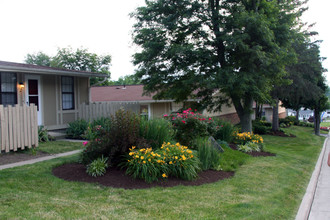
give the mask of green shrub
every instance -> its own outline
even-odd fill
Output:
[[[195,138],[212,136],[215,132],[215,128],[214,123],[212,118],[207,118],[202,115],[198,113],[194,112],[190,109],[185,110],[181,113],[174,114],[170,115],[164,115],[164,117],[170,121],[173,125],[175,132],[175,140],[183,144],[188,146],[192,146]]]
[[[111,119],[109,118],[102,118],[95,120],[91,123],[89,123],[87,128],[83,136],[83,138],[87,139],[88,140],[93,140],[99,137],[105,136],[104,135],[108,132],[110,132],[111,126]]]
[[[87,130],[88,124],[89,123],[85,120],[81,119],[76,121],[68,123],[68,128],[66,130],[66,134],[67,138],[78,139],[84,139],[83,136],[84,135],[86,130]]]
[[[174,138],[174,131],[172,125],[168,120],[162,119],[155,119],[149,120],[142,118],[140,121],[140,137],[144,138],[148,144],[149,145],[154,149],[156,149],[160,147],[164,142],[170,142],[175,139]]]
[[[209,138],[200,138],[196,140],[196,143],[198,147],[198,154],[197,152],[198,157],[201,162],[201,166],[202,170],[207,170],[211,169],[215,170],[219,170],[221,169],[220,164],[220,151],[216,149],[208,139]]]
[[[87,168],[86,172],[91,176],[95,177],[102,176],[106,173],[106,169],[108,166],[107,162],[108,158],[106,156],[105,159],[102,155],[102,157],[95,160],[87,166]]]
[[[227,147],[228,149],[229,145],[228,142],[221,140],[217,140],[218,143],[223,149]]]
[[[216,130],[214,136],[215,139],[217,140],[221,140],[225,141],[229,143],[232,142],[233,138],[233,133],[235,130],[234,125],[229,122],[221,120],[222,119],[215,119]]]
[[[300,121],[299,123],[299,119],[298,121],[295,116],[286,116],[288,117],[279,119],[279,123],[281,127],[288,127],[292,125],[299,125]]]
[[[109,156],[109,151],[110,141],[109,141],[107,133],[103,130],[101,130],[105,133],[99,133],[101,134],[97,137],[89,141],[84,142],[85,148],[80,154],[79,158],[79,162],[85,165],[89,164],[90,163],[103,155]]]
[[[50,141],[51,138],[50,137],[48,133],[48,130],[43,127],[45,126],[39,126],[38,129],[38,141],[41,142],[46,142]]]
[[[253,133],[258,134],[266,134],[271,131],[271,126],[272,124],[270,122],[258,120],[254,120],[253,122],[252,120],[252,125]]]

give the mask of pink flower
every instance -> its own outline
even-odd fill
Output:
[[[185,124],[187,122],[183,120],[181,121]]]
[[[167,117],[168,115],[169,114],[164,114],[163,117]]]
[[[88,141],[84,141],[86,142],[83,142],[83,146],[86,146],[88,143]]]
[[[212,118],[209,118],[209,120],[212,120]]]

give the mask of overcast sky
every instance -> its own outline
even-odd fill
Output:
[[[55,55],[58,48],[71,46],[73,48],[86,48],[91,52],[101,55],[111,55],[112,59],[111,73],[111,77],[114,81],[121,76],[133,74],[135,68],[131,62],[133,54],[136,50],[132,43],[131,34],[134,21],[127,16],[138,6],[144,5],[144,0],[122,0],[118,1],[110,0],[21,0],[0,0],[0,6],[1,10],[0,17],[1,23],[0,46],[0,60],[5,61],[20,62],[24,62],[25,56],[29,53],[34,53],[41,51],[50,55]],[[305,14],[304,19],[310,23],[316,22],[315,30],[319,32],[319,39],[323,40],[321,47],[321,55],[330,59],[330,31],[329,27],[330,15],[329,10],[330,0],[310,0],[309,4],[310,10]],[[330,60],[326,60],[323,64],[325,68],[330,69]],[[327,77],[329,82],[330,77]]]

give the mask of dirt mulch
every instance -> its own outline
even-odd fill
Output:
[[[69,163],[57,167],[52,170],[53,174],[58,177],[65,180],[71,181],[75,181],[93,183],[98,183],[105,186],[117,188],[132,189],[141,189],[154,187],[158,186],[161,187],[171,187],[179,185],[190,186],[196,186],[208,183],[211,183],[234,176],[234,172],[229,172],[209,170],[200,172],[199,176],[200,177],[193,181],[188,181],[170,177],[168,179],[161,181],[148,184],[143,180],[139,179],[135,179],[125,174],[125,170],[121,170],[117,168],[109,168],[104,176],[98,177],[97,178],[89,176],[86,172],[86,169],[84,165],[76,163]]]
[[[49,156],[50,154],[41,151],[37,151],[36,155],[26,152],[19,152],[1,153],[0,156],[0,165],[2,165],[14,163],[18,162],[25,161],[42,157]]]
[[[269,135],[283,137],[297,137],[295,135],[291,134],[288,135],[286,134],[282,131],[272,131],[266,134],[268,134]]]
[[[261,151],[263,152],[253,152],[245,153],[251,155],[253,157],[265,157],[272,156],[276,156],[276,154],[268,152],[267,152]],[[235,144],[231,144],[233,143],[229,144],[229,147],[234,150],[238,150],[237,145]]]

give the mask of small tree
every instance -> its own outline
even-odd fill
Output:
[[[74,50],[70,47],[67,48],[58,48],[57,54],[53,57],[49,56],[42,52],[39,52],[35,54],[27,54],[25,61],[26,63],[52,67],[73,70],[85,71],[98,73],[102,73],[107,74],[110,78],[110,73],[109,69],[111,61],[111,55],[101,56],[94,53],[90,53],[87,49],[78,49]],[[91,84],[94,84],[99,81],[103,80],[103,78],[93,77],[91,80]]]

